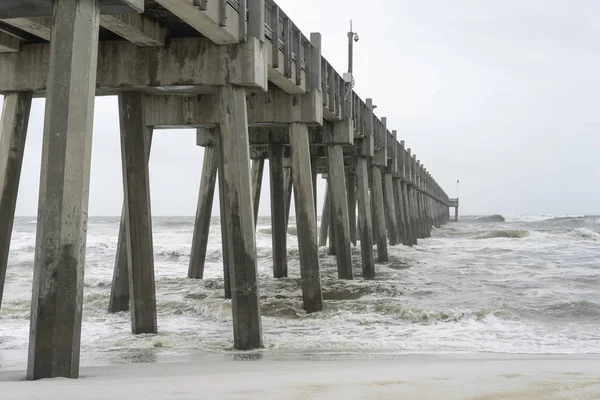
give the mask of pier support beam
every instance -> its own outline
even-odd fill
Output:
[[[225,202],[224,219],[227,236],[228,262],[232,299],[232,304],[234,339],[234,347],[239,350],[247,350],[262,347],[262,334],[257,271],[254,215],[250,178],[248,124],[246,101],[246,89],[227,85],[219,88],[218,99],[221,112],[220,125],[222,167],[219,172],[223,177],[223,193]]]
[[[374,165],[371,168],[372,177],[371,198],[373,203],[372,207],[373,213],[373,234],[377,247],[377,261],[382,262],[388,261],[388,253],[386,231],[386,225],[383,190],[382,183],[382,176],[380,168]]]
[[[386,171],[383,175],[383,184],[385,201],[386,221],[387,231],[389,238],[389,242],[390,246],[393,246],[399,244],[397,219],[395,203],[394,201],[393,182],[392,175]]]
[[[363,278],[368,279],[373,279],[375,275],[373,247],[371,209],[368,188],[369,177],[368,166],[368,162],[366,158],[360,157],[357,160],[357,184],[358,212],[360,228],[360,237],[362,264],[362,268]]]
[[[86,236],[93,119],[99,27],[99,9],[96,0],[55,0],[53,4],[54,15],[50,46],[43,142],[35,256],[34,260],[33,285],[27,379],[62,377],[75,378],[79,377],[79,365]]]
[[[254,205],[253,210],[255,228],[256,228],[258,217],[261,193],[263,176],[265,160],[263,158],[253,159],[252,162],[251,176],[252,182],[253,204]]]
[[[195,279],[203,279],[203,275],[205,266],[206,255],[213,203],[218,167],[220,156],[220,150],[214,146],[206,146],[204,150],[203,166],[194,228],[188,273],[188,278]]]
[[[306,167],[310,165],[310,153],[308,137],[308,130],[306,124],[294,123],[290,125],[289,134],[294,192],[294,199],[296,210],[296,218],[301,274],[301,283],[303,295],[303,304],[305,312],[313,312],[321,310],[323,305],[318,251],[316,217],[312,183],[312,172]]]
[[[148,163],[148,158],[152,129],[145,126],[144,111],[144,94],[139,92],[124,92],[119,95],[119,103],[121,134],[121,144],[125,209],[124,213],[126,217],[125,230],[131,311],[132,332],[137,334],[144,333],[157,333],[156,303],[151,212]]]
[[[351,252],[350,234],[349,223],[345,173],[344,169],[343,150],[342,145],[333,144],[328,146],[328,176],[331,193],[332,212],[331,221],[334,230],[335,246],[338,268],[338,277],[341,279],[353,279],[353,270]]]
[[[8,259],[18,191],[23,157],[32,100],[32,92],[15,92],[5,95],[0,123],[0,256],[0,308],[2,303],[3,293],[7,269]]]
[[[271,144],[269,158],[270,181],[271,197],[271,223],[272,227],[271,232],[272,239],[273,265],[273,274],[274,278],[278,278],[287,277],[288,273],[287,254],[287,240],[286,209],[281,204],[281,200],[286,198],[284,180],[283,151],[283,145],[279,144]]]

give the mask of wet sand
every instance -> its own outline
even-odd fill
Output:
[[[168,362],[133,364],[117,364],[82,368],[80,380],[58,379],[27,382],[23,371],[0,371],[0,387],[3,399],[91,399],[142,398],[146,400],[159,399],[434,399],[600,399],[600,355],[578,355],[574,356],[546,355],[539,356],[486,354],[406,355],[363,354],[357,355],[258,353],[245,354],[211,354],[191,356]]]

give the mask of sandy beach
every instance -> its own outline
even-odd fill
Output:
[[[211,355],[186,358],[172,362],[147,364],[82,367],[80,380],[57,379],[32,382],[24,381],[25,371],[0,372],[0,386],[3,399],[147,399],[334,399],[586,399],[600,399],[600,356],[584,356],[467,354],[453,355],[404,355],[391,358],[384,355],[259,354]]]

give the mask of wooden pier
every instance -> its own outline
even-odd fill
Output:
[[[53,377],[78,377],[94,99],[96,95],[119,95],[124,201],[108,312],[130,310],[132,333],[156,333],[160,326],[157,320],[148,162],[153,129],[197,128],[197,145],[206,147],[188,276],[195,280],[203,277],[214,190],[219,189],[226,298],[232,298],[234,343],[236,350],[262,347],[255,235],[256,220],[265,160],[269,159],[274,279],[288,276],[286,232],[293,190],[297,229],[304,310],[318,313],[324,306],[320,278],[318,246],[330,242],[331,253],[336,255],[339,279],[354,279],[350,246],[361,245],[362,278],[373,279],[377,273],[375,262],[387,262],[389,246],[412,246],[449,220],[449,198],[424,166],[385,121],[374,114],[372,99],[361,99],[321,53],[321,34],[305,35],[273,0],[7,0],[0,2],[0,92],[5,95],[0,132],[0,301],[4,282],[29,113],[33,96],[46,96],[46,101],[27,378],[34,379]],[[328,180],[320,233],[317,228],[316,185],[318,174]]]

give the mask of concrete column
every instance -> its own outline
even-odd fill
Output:
[[[418,239],[420,236],[418,221],[419,216],[418,215],[418,211],[416,193],[414,186],[408,186],[408,193],[410,202],[411,216],[411,223],[413,234],[413,243],[414,245],[418,244]]]
[[[144,94],[137,92],[124,92],[119,95],[119,102],[124,191],[126,224],[125,224],[129,286],[131,310],[132,333],[157,333],[154,265],[149,179],[148,158],[150,144],[151,128],[145,127],[144,106]]]
[[[319,246],[325,246],[327,243],[327,239],[329,228],[330,223],[331,205],[330,196],[331,198],[329,187],[329,181],[327,180],[326,184],[325,193],[325,197],[323,205],[319,235]]]
[[[358,209],[360,229],[360,237],[362,264],[363,279],[373,279],[375,275],[373,248],[372,223],[370,202],[368,188],[369,179],[368,162],[366,158],[360,157],[357,160],[357,179]]]
[[[404,210],[405,220],[405,224],[407,235],[408,246],[413,246],[416,240],[412,222],[413,218],[411,204],[409,194],[408,186],[407,182],[403,181],[401,183],[402,198],[403,202],[402,203]]]
[[[53,4],[54,15],[50,47],[41,171],[39,202],[34,270],[27,380],[55,377],[78,378],[79,372],[81,321],[89,184],[99,25],[99,10],[95,0],[55,0]]]
[[[377,247],[377,261],[382,262],[388,261],[388,254],[386,232],[386,226],[383,189],[382,184],[382,176],[380,168],[376,166],[372,166],[372,185],[371,189],[373,206],[373,234]]]
[[[0,308],[2,301],[13,225],[23,157],[32,99],[32,92],[15,92],[5,95],[0,124],[0,254]]]
[[[229,262],[231,242],[228,235],[227,222],[225,217],[228,213],[228,206],[226,200],[226,185],[223,175],[223,163],[221,145],[221,139],[220,126],[216,130],[215,140],[217,141],[216,146],[219,150],[218,159],[218,179],[220,214],[222,252],[223,268],[224,290],[224,295],[225,299],[230,299],[232,298],[230,278],[230,273]]]
[[[208,146],[204,148],[204,155],[202,173],[195,222],[188,273],[188,277],[192,279],[203,279],[205,264],[208,239],[210,228],[213,203],[218,167],[220,156],[220,150],[214,146]]]
[[[262,158],[252,160],[251,178],[252,180],[253,206],[254,223],[256,228],[258,216],[260,201],[264,168],[265,160]]]
[[[455,222],[459,221],[458,220],[458,207],[455,207]]]
[[[346,181],[347,199],[349,216],[350,238],[351,242],[355,247],[357,244],[357,234],[356,227],[357,229],[356,218],[356,196],[355,187],[356,189],[355,178],[356,174],[353,172],[346,171]]]
[[[289,137],[290,143],[296,217],[301,275],[301,283],[303,295],[303,304],[305,312],[313,312],[321,310],[323,306],[317,238],[317,230],[312,182],[312,173],[307,167],[310,163],[310,153],[308,137],[308,129],[306,124],[296,123],[290,125]]]
[[[257,271],[255,232],[249,161],[248,119],[246,105],[246,91],[243,87],[221,86],[218,95],[221,113],[220,126],[222,167],[218,173],[222,173],[223,193],[225,201],[225,226],[227,231],[229,276],[231,288],[234,338],[234,347],[239,350],[247,350],[262,347],[262,334]]]
[[[313,199],[315,206],[315,217],[317,217],[316,213],[317,195],[317,180],[318,176],[317,171],[317,164],[318,160],[316,157],[312,157],[311,160],[312,183],[313,191]]]
[[[351,252],[350,234],[346,185],[342,145],[333,144],[328,146],[328,177],[331,190],[332,214],[332,224],[334,227],[336,252],[338,268],[338,277],[341,279],[353,279],[353,270]]]
[[[291,202],[293,185],[292,182],[292,174],[291,167],[286,167],[284,170],[284,174],[285,196],[286,222],[286,233],[289,221]]]
[[[287,256],[287,241],[286,212],[285,207],[281,207],[281,199],[285,199],[284,175],[283,158],[283,146],[280,144],[271,144],[269,158],[271,198],[271,215],[272,229],[271,233],[272,239],[273,263],[273,274],[275,278],[287,277],[288,273]]]
[[[116,254],[111,287],[111,291],[109,299],[109,307],[108,312],[113,313],[129,310],[130,301],[129,284],[129,276],[126,234],[126,224],[125,203],[123,203],[118,238],[117,250]],[[149,159],[152,136],[152,130],[147,131],[148,136],[147,159]]]
[[[394,178],[393,181],[394,199],[396,207],[396,212],[398,228],[399,238],[400,242],[404,245],[408,245],[408,234],[406,224],[406,217],[403,202],[402,187],[402,183],[400,178]]]
[[[396,210],[394,199],[393,186],[393,182],[392,175],[386,171],[383,175],[383,184],[385,205],[386,219],[386,223],[387,231],[389,238],[389,244],[392,246],[399,244],[398,233]]]
[[[331,184],[329,184],[329,178],[328,183],[327,189],[329,193],[329,215],[328,213],[329,220],[328,224],[329,230],[328,251],[328,255],[337,255],[336,248],[336,237],[335,224],[333,221],[333,216],[335,212],[332,199]]]

